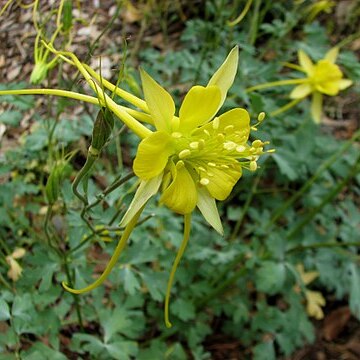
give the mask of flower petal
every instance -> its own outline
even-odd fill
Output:
[[[218,200],[224,200],[228,197],[232,190],[234,186],[242,175],[242,170],[240,165],[237,163],[230,167],[225,169],[220,167],[209,167],[207,172],[213,176],[206,178],[210,181],[205,186],[209,192],[212,197]]]
[[[339,81],[339,89],[342,90],[346,89],[347,88],[353,84],[353,81],[348,79],[342,79],[340,80]]]
[[[143,180],[148,180],[161,173],[164,169],[168,161],[169,156],[173,153],[172,138],[168,133],[162,131],[158,131],[143,139],[139,144],[135,160],[134,159],[133,168],[136,175]]]
[[[317,92],[314,92],[313,94],[311,108],[311,113],[313,118],[316,123],[320,123],[321,122],[322,108],[322,101],[323,97],[321,93]]]
[[[174,115],[175,111],[175,105],[173,100],[170,94],[162,87],[148,74],[142,69],[140,69],[140,73],[141,77],[145,100],[150,112],[151,116],[153,117],[156,129],[168,132],[170,132],[171,128],[171,121]]]
[[[163,203],[172,210],[177,213],[183,214],[187,214],[193,211],[197,203],[197,199],[198,199],[196,186],[193,179],[184,165],[183,161],[179,161],[175,166],[172,162],[172,169],[173,181],[169,186],[163,193],[160,199],[160,202]]]
[[[145,180],[141,181],[139,186],[129,207],[127,211],[124,215],[120,223],[120,226],[124,226],[128,224],[138,212],[141,208],[141,207],[145,205],[148,200],[158,192],[160,185],[162,180],[163,174],[161,174],[149,180]]]
[[[290,98],[293,99],[301,99],[305,97],[311,93],[312,92],[312,88],[310,84],[300,84],[294,88],[290,94]]]
[[[339,48],[335,46],[336,47],[331,48],[325,55],[324,59],[325,59],[331,62],[331,63],[335,63],[339,52]]]
[[[179,111],[180,124],[179,131],[188,132],[207,122],[214,117],[218,109],[221,98],[221,92],[218,86],[210,86],[206,87],[200,86],[193,86],[185,97]]]
[[[241,133],[241,136],[244,137],[244,141],[247,141],[250,133],[250,118],[249,114],[245,109],[241,108],[234,108],[219,116],[219,126],[218,131],[221,132],[227,131],[224,129],[231,125],[234,127],[234,132]]]
[[[314,66],[313,62],[311,60],[307,54],[302,50],[299,50],[298,53],[298,58],[300,66],[304,69],[306,73],[310,76],[313,74]]]
[[[205,188],[198,188],[198,197],[197,206],[200,211],[207,222],[221,235],[223,235],[223,229],[220,217],[218,211],[215,200],[209,193]]]
[[[232,85],[237,71],[238,65],[238,57],[239,59],[238,52],[239,54],[238,46],[235,46],[231,51],[223,63],[210,79],[208,86],[216,85],[220,88],[221,92],[221,100],[218,109],[221,107],[225,100],[227,93],[229,89]]]

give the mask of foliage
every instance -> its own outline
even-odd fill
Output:
[[[116,226],[133,196],[136,180],[132,178],[120,187],[107,192],[103,189],[130,173],[128,159],[134,157],[139,140],[116,124],[107,145],[93,167],[88,186],[89,203],[95,203],[84,216],[82,204],[72,193],[71,184],[86,158],[83,143],[89,145],[96,114],[85,112],[73,117],[74,101],[54,98],[48,110],[38,107],[34,96],[1,96],[8,108],[0,114],[0,121],[10,133],[20,127],[22,119],[32,109],[37,108],[28,128],[23,130],[16,144],[0,156],[0,243],[2,268],[0,275],[2,289],[0,297],[0,359],[64,359],[74,357],[101,359],[211,359],[211,352],[205,345],[219,332],[237,340],[243,350],[257,359],[273,359],[293,353],[296,349],[315,340],[314,327],[306,311],[306,290],[319,290],[326,299],[348,302],[353,316],[360,320],[360,276],[357,232],[360,222],[359,197],[360,191],[359,130],[345,141],[331,134],[327,125],[318,126],[312,122],[307,99],[289,111],[267,119],[255,136],[270,142],[277,152],[259,160],[260,168],[257,173],[245,172],[231,195],[220,207],[225,233],[223,238],[209,228],[200,214],[195,214],[191,240],[177,272],[171,307],[173,329],[165,329],[162,310],[168,274],[182,237],[182,221],[154,199],[144,212],[142,224],[134,230],[129,244],[105,285],[79,297],[65,292],[60,283],[65,280],[80,287],[91,282],[93,274],[101,273],[115,247],[120,231]],[[270,88],[265,91],[248,93],[246,89],[257,84],[277,80],[283,68],[281,62],[293,62],[299,48],[320,59],[331,46],[325,21],[305,22],[304,5],[255,0],[245,18],[233,27],[226,23],[237,16],[240,8],[223,1],[205,1],[204,16],[196,14],[185,22],[178,49],[161,52],[145,46],[138,53],[143,68],[166,85],[178,85],[172,92],[178,95],[195,83],[205,83],[234,44],[241,48],[239,72],[222,112],[239,105],[248,108],[254,119],[260,111],[273,112],[287,102],[288,88]],[[344,93],[359,94],[360,66],[354,53],[343,48],[338,63],[355,85]],[[6,278],[9,265],[6,259],[15,248],[26,248],[25,257],[16,260],[24,270],[17,283]],[[58,162],[63,164],[54,201],[48,202],[46,184]],[[307,271],[317,271],[318,277],[309,284],[303,281],[297,267],[301,263]],[[325,103],[325,113],[335,115],[336,99]],[[1,89],[25,88],[24,84],[1,84]],[[132,63],[126,63],[128,74],[135,74]],[[88,221],[97,229],[93,234]],[[176,10],[172,17],[181,17]],[[343,117],[356,113],[350,110]]]

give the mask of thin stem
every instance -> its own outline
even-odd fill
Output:
[[[87,195],[83,195],[78,191],[78,187],[80,183],[83,179],[88,173],[91,169],[98,157],[93,155],[89,153],[85,163],[77,175],[72,185],[72,190],[73,192],[83,203],[87,207],[88,203]]]
[[[139,217],[142,212],[145,204],[133,217],[125,228],[123,233],[119,240],[118,244],[114,252],[103,273],[99,277],[99,278],[89,285],[84,288],[80,289],[76,289],[72,288],[71,284],[63,282],[62,284],[65,289],[70,292],[74,294],[81,294],[92,290],[101,285],[106,279],[115,265],[127,242],[127,241],[131,234],[134,228]]]
[[[248,209],[250,205],[254,195],[256,192],[262,173],[263,172],[259,172],[256,177],[254,181],[251,189],[249,193],[248,194],[246,201],[244,205],[241,213],[236,223],[233,231],[229,239],[230,242],[234,241],[238,234]]]
[[[242,12],[241,12],[237,18],[232,21],[228,21],[227,24],[227,25],[232,27],[240,23],[246,15],[248,12],[250,8],[253,1],[254,0],[247,0],[247,3],[246,3],[244,8]]]
[[[129,174],[122,178],[121,177],[121,176],[117,179],[100,194],[97,199],[93,203],[89,204],[85,207],[85,211],[89,210],[100,203],[104,198],[106,196],[113,191],[131,179],[135,176],[134,172],[130,172]]]
[[[78,297],[73,294],[72,294],[74,301],[76,311],[78,319],[78,322],[82,331],[84,331],[84,329],[81,311],[79,304],[79,300]],[[65,271],[67,279],[67,282],[71,287],[73,283],[68,264],[68,257],[67,259],[68,254],[66,253],[64,253],[63,258],[63,264]]]
[[[339,150],[321,164],[318,169],[312,177],[303,185],[299,191],[298,191],[292,196],[281,206],[275,210],[273,215],[269,221],[265,226],[266,231],[280,218],[287,208],[288,208],[304,194],[313,184],[320,176],[323,172],[329,168],[335,161],[341,157],[360,136],[360,129],[356,132],[355,132],[351,139],[350,139],[341,146]]]
[[[97,105],[102,105],[98,98],[70,91],[54,89],[23,89],[21,90],[0,90],[0,96],[3,95],[53,95],[57,96],[70,98],[90,103]]]
[[[256,41],[258,30],[259,14],[261,2],[261,0],[256,0],[255,3],[254,7],[254,11],[253,15],[251,19],[251,23],[249,33],[249,43],[252,45],[254,45]]]
[[[358,247],[360,246],[360,242],[349,242],[345,243],[335,242],[329,242],[325,243],[317,243],[313,244],[296,246],[296,247],[287,250],[286,253],[289,254],[296,252],[299,252],[304,251],[308,249],[329,248],[336,247],[352,247],[350,246]]]
[[[269,88],[276,86],[290,85],[307,83],[309,79],[305,78],[303,79],[292,79],[282,80],[270,82],[265,83],[253,86],[246,89],[246,92],[252,92],[252,91],[264,89]]]
[[[173,327],[169,319],[169,306],[171,291],[172,286],[176,270],[183,255],[187,245],[190,236],[191,224],[191,214],[184,214],[184,233],[182,242],[176,256],[174,263],[173,263],[167,286],[164,309],[165,324],[167,328]]]
[[[310,211],[307,214],[302,221],[301,221],[293,228],[288,232],[287,237],[289,239],[296,235],[301,229],[313,219],[316,214],[318,214],[321,209],[335,197],[360,170],[360,155],[356,162],[347,176],[325,196],[319,205],[315,207]]]
[[[246,267],[242,267],[235,272],[232,277],[224,281],[217,287],[210,292],[207,296],[203,298],[194,305],[196,305],[196,309],[198,310],[202,308],[211,300],[216,297],[232,284],[239,278],[244,275],[248,271]]]
[[[288,110],[296,105],[304,99],[305,98],[300,98],[302,99],[295,99],[291,101],[285,105],[274,111],[270,113],[270,116],[275,116],[279,114]]]

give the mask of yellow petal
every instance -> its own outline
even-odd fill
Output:
[[[347,88],[353,84],[353,81],[348,79],[341,79],[339,82],[339,89],[342,90],[346,89]]]
[[[339,80],[336,81],[328,81],[316,84],[315,85],[315,89],[319,92],[330,96],[334,96],[338,94],[340,89],[339,86]]]
[[[19,279],[22,273],[22,268],[16,260],[11,256],[7,256],[6,259],[7,262],[10,267],[10,268],[7,273],[7,275],[11,280],[16,281]]]
[[[154,120],[155,126],[157,130],[162,131],[171,132],[171,121],[175,112],[175,105],[173,100],[170,94],[154,80],[151,76],[141,69],[140,72],[144,94],[145,100],[149,109],[150,113]]]
[[[324,58],[325,59],[331,62],[331,63],[335,63],[339,52],[339,48],[337,47],[333,47],[327,52]]]
[[[309,57],[303,50],[299,50],[298,53],[298,58],[300,66],[303,68],[308,75],[312,75],[314,69],[314,65],[310,58]]]
[[[245,136],[245,134],[249,134],[250,130],[250,118],[249,114],[245,109],[241,108],[234,108],[219,116],[219,132],[225,131],[224,129],[230,125],[234,126],[234,131],[243,131]]]
[[[193,86],[185,97],[179,112],[180,124],[179,131],[188,132],[207,122],[213,118],[218,109],[221,97],[221,93],[218,86],[210,86],[206,87],[200,86]]]
[[[120,226],[126,226],[134,217],[152,196],[153,196],[158,192],[163,176],[162,172],[161,174],[149,180],[145,180],[141,181],[140,185],[137,190],[133,199],[129,206],[127,211],[124,215],[120,223]]]
[[[237,71],[238,65],[238,52],[239,54],[238,46],[235,46],[231,51],[223,63],[210,79],[208,86],[216,85],[220,88],[221,92],[221,100],[218,109],[221,107],[225,100],[227,93],[229,89],[232,85]]]
[[[323,306],[326,304],[326,300],[320,292],[307,290],[305,294],[306,295],[307,303],[307,311],[308,315],[315,318],[319,320],[323,318],[324,314],[321,308]]]
[[[313,94],[311,108],[311,113],[313,118],[316,123],[320,123],[321,122],[322,108],[322,94],[318,92],[314,92]]]
[[[216,204],[215,200],[209,193],[206,188],[198,188],[198,197],[197,206],[207,222],[221,235],[223,235],[223,229],[221,221]]]
[[[148,180],[160,174],[164,169],[168,161],[169,156],[173,153],[172,139],[170,135],[162,131],[157,131],[140,142],[133,165],[134,172],[141,180]]]
[[[23,248],[16,248],[12,254],[11,255],[14,259],[18,259],[23,257],[26,253],[26,250]]]
[[[219,167],[209,167],[207,171],[213,175],[207,179],[210,181],[205,185],[207,189],[212,197],[218,200],[224,200],[228,197],[237,181],[238,181],[242,174],[241,166],[238,164],[234,164],[233,166],[226,169]]]
[[[172,164],[172,174],[173,180],[167,189],[163,193],[160,199],[160,202],[163,203],[172,210],[177,213],[182,214],[187,214],[193,211],[197,203],[197,199],[198,199],[196,186],[191,176],[185,166],[183,162],[179,161],[176,165]]]
[[[203,136],[204,129],[212,133],[215,125],[215,121],[219,123],[216,126],[216,130],[218,133],[222,133],[226,132],[225,128],[231,126],[235,134],[235,132],[243,137],[243,141],[246,142],[248,139],[250,132],[250,118],[249,113],[244,109],[240,108],[236,108],[228,111],[209,123],[204,125],[198,129],[199,130],[192,134],[196,137],[196,135]]]
[[[290,94],[290,98],[293,99],[301,99],[305,97],[311,93],[312,92],[312,88],[310,84],[300,84],[294,88]]]
[[[303,285],[307,285],[313,281],[319,276],[319,272],[315,271],[313,271],[305,272],[303,264],[298,264],[296,267],[297,271],[298,271],[302,281],[305,284]]]

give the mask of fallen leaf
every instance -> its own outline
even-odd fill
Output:
[[[332,312],[326,316],[324,320],[323,331],[323,338],[328,341],[331,341],[337,338],[338,336],[343,330],[351,317],[351,313],[349,307],[340,307]]]

